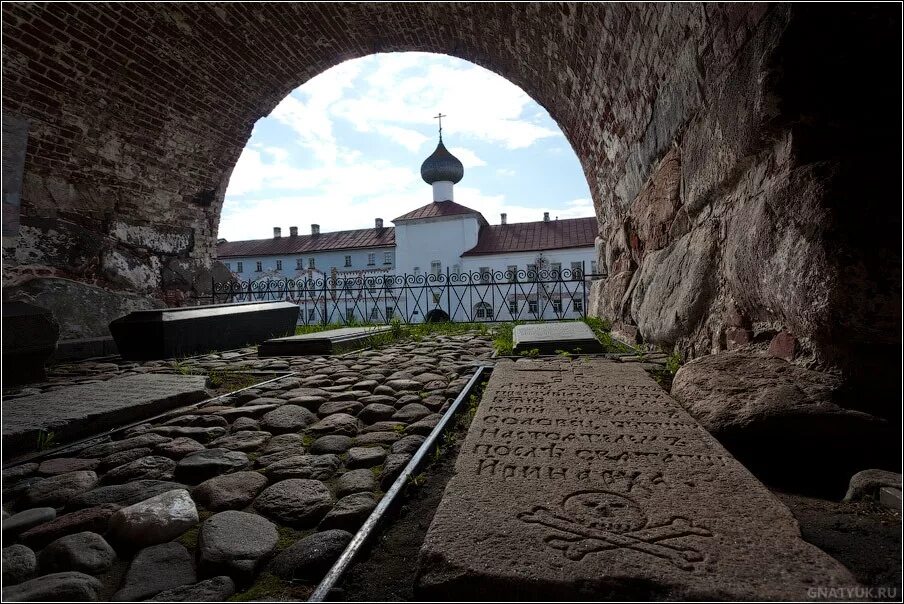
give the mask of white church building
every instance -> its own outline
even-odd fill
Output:
[[[275,226],[272,238],[218,243],[217,255],[249,294],[244,299],[295,299],[302,306],[299,323],[385,322],[395,317],[407,322],[422,322],[431,311],[457,321],[574,318],[584,315],[590,290],[589,281],[597,273],[594,244],[598,228],[595,217],[551,220],[547,211],[537,222],[508,223],[503,213],[498,224],[490,224],[480,212],[454,201],[454,187],[464,176],[463,164],[444,147],[441,134],[437,148],[421,165],[421,175],[433,192],[433,201],[392,220],[394,227],[387,227],[376,217],[373,228],[321,233],[320,226],[312,223],[310,234],[300,235],[296,226],[290,227],[287,237]]]

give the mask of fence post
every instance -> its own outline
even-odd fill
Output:
[[[587,318],[587,308],[588,304],[587,293],[587,278],[585,270],[585,261],[582,260],[581,274],[582,288],[583,307],[582,308],[582,318]]]
[[[454,322],[454,318],[452,314],[451,298],[450,285],[450,269],[448,265],[446,268],[446,274],[445,285],[447,301],[447,313],[449,317],[449,322]]]
[[[327,278],[324,273],[323,284],[323,303],[324,307],[323,310],[322,323],[324,326],[327,325]]]

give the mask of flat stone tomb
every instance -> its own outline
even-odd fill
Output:
[[[122,358],[133,360],[164,359],[238,348],[259,343],[271,338],[293,333],[300,308],[295,304],[283,301],[270,302],[266,301],[140,311],[136,311],[111,322],[109,327]]]
[[[263,357],[276,356],[326,355],[366,347],[371,337],[377,334],[384,333],[390,330],[391,326],[370,326],[368,327],[356,327],[342,328],[295,336],[271,339],[261,343],[258,349],[258,354]]]
[[[15,455],[35,452],[39,431],[52,432],[57,443],[98,432],[161,413],[169,409],[199,401],[207,397],[204,376],[144,374],[111,379],[107,381],[72,386],[49,392],[3,401],[2,446],[4,455]]]
[[[793,515],[638,366],[588,358],[499,361],[491,377],[421,551],[416,585],[418,598],[509,600],[785,599],[806,600],[814,587],[852,587],[856,581],[842,565],[802,539]]]
[[[598,353],[603,352],[603,347],[589,326],[580,320],[571,322],[553,322],[538,324],[516,325],[513,332],[513,353],[517,354],[534,349],[538,349],[541,354],[554,354],[559,351],[590,353]]]

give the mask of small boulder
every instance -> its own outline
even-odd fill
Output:
[[[342,530],[334,529],[312,534],[298,541],[276,556],[269,566],[269,570],[274,574],[286,580],[319,581],[343,552],[353,537],[352,533]]]
[[[254,503],[254,507],[258,512],[279,522],[303,528],[315,526],[331,508],[333,504],[333,498],[329,490],[324,483],[318,480],[304,479],[288,479],[269,486],[257,498]]]
[[[161,494],[136,504],[121,509],[114,513],[110,520],[110,532],[117,543],[133,548],[156,544],[174,539],[198,523],[198,515],[196,507],[188,492],[182,488]]]
[[[260,562],[267,557],[275,550],[279,537],[276,526],[270,521],[259,515],[231,510],[215,514],[202,523],[199,535],[198,545],[200,569],[207,574],[225,574],[243,582],[252,579]]]
[[[197,579],[191,554],[181,543],[169,542],[142,549],[133,560],[128,570],[122,588],[113,595],[113,601],[138,601],[153,597],[162,591],[196,583]]]
[[[27,580],[34,574],[37,563],[34,551],[24,545],[16,544],[2,549],[2,583],[3,587],[21,583]]]
[[[180,480],[190,483],[196,483],[221,474],[245,468],[251,463],[246,453],[239,451],[231,451],[221,448],[214,448],[204,450],[190,455],[179,461],[175,469],[175,476]]]
[[[335,413],[324,418],[318,422],[308,427],[307,432],[316,436],[328,434],[340,434],[350,436],[354,436],[358,433],[359,427],[359,421],[354,416],[343,413]]]
[[[262,489],[266,486],[268,479],[258,472],[248,471],[240,471],[235,473],[218,476],[205,481],[196,487],[192,492],[192,498],[205,508],[214,511],[220,511],[230,509],[240,509],[250,504]]]
[[[336,492],[339,497],[344,497],[352,493],[365,492],[373,492],[377,490],[378,486],[374,473],[369,469],[358,469],[346,472],[340,476],[336,483]]]
[[[341,529],[354,533],[358,530],[377,505],[376,500],[371,492],[358,492],[346,496],[339,499],[333,508],[323,519],[318,526],[318,530]]]
[[[29,487],[25,492],[24,498],[27,505],[34,506],[64,507],[73,498],[93,488],[98,483],[98,478],[94,471],[85,470],[62,474],[43,479]]]
[[[317,416],[305,407],[292,404],[285,404],[278,408],[265,414],[261,420],[261,425],[264,429],[276,434],[291,432],[296,432],[304,428],[317,422]]]
[[[343,454],[351,447],[354,441],[352,437],[341,435],[326,435],[318,438],[312,443],[309,449],[312,454]]]
[[[44,575],[10,587],[4,587],[2,591],[2,600],[6,602],[17,601],[32,601],[61,602],[74,601],[78,602],[95,601],[99,600],[99,591],[102,586],[100,581],[94,577],[79,572],[71,571]]]
[[[386,456],[386,451],[381,447],[378,446],[374,447],[354,447],[348,450],[347,456],[345,464],[347,468],[352,469],[373,467],[381,464]]]
[[[195,584],[182,586],[163,591],[145,601],[158,602],[224,602],[236,592],[235,582],[229,576],[218,576]]]
[[[51,521],[56,518],[56,510],[52,507],[30,508],[19,512],[2,520],[2,535],[4,539],[12,538],[34,527]]]
[[[86,531],[64,536],[52,542],[42,550],[39,559],[39,564],[42,572],[49,573],[65,571],[77,571],[93,575],[104,573],[112,566],[116,559],[116,554],[113,549],[102,536],[96,533]]]

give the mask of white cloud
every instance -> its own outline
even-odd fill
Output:
[[[425,129],[436,127],[435,113],[441,111],[449,116],[443,123],[447,139],[453,137],[468,138],[500,144],[509,149],[529,147],[540,139],[563,136],[559,131],[541,124],[545,115],[539,111],[529,116],[523,114],[532,104],[530,98],[516,86],[503,78],[479,66],[424,53],[381,54],[371,58],[377,65],[375,72],[366,78],[371,87],[363,94],[352,94],[335,103],[331,111],[332,116],[345,118],[359,131],[368,132],[378,124],[398,124]]]
[[[405,147],[410,151],[417,152],[425,142],[430,139],[416,130],[387,125],[378,125],[374,127],[377,132],[386,136],[391,140]]]
[[[298,226],[306,233],[310,223],[319,223],[324,231],[367,228],[376,216],[389,220],[431,201],[430,187],[421,182],[417,168],[435,144],[436,120],[431,117],[439,110],[450,115],[443,122],[445,143],[469,141],[480,144],[481,154],[521,148],[563,137],[544,113],[523,91],[504,79],[480,67],[443,56],[415,53],[376,55],[343,63],[313,78],[285,98],[274,109],[264,126],[258,124],[235,167],[228,188],[218,232],[230,240],[269,238],[273,226]],[[542,208],[507,204],[505,195],[485,193],[475,186],[456,186],[456,201],[480,211],[495,224],[500,212],[508,212],[510,222],[542,220]],[[589,199],[576,199],[549,211],[562,217],[594,215]],[[468,170],[488,165],[468,144],[449,147]],[[374,137],[390,144],[378,154],[370,147]],[[497,168],[498,176],[515,176],[515,169]],[[349,128],[363,134],[357,139],[346,136]]]

